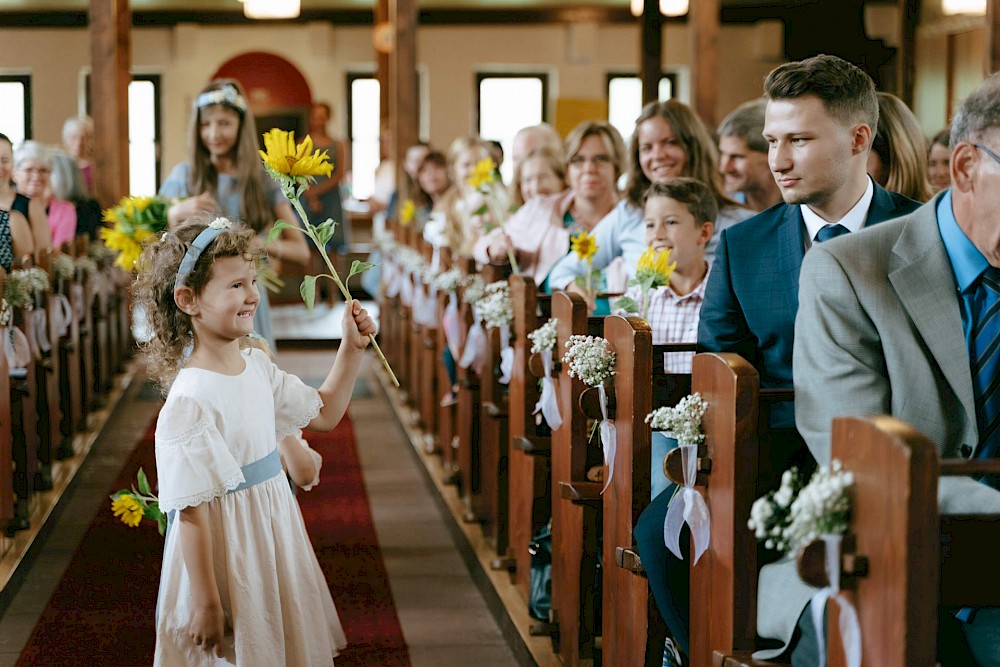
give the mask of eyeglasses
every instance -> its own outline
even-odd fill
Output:
[[[999,156],[991,150],[982,144],[976,143],[975,146],[983,152],[996,163],[1000,165],[1000,156]]]
[[[47,168],[31,167],[22,167],[18,169],[27,175],[32,176],[46,176],[50,174],[51,170]]]

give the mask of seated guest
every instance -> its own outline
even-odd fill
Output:
[[[539,124],[522,128],[515,134],[511,148],[511,159],[515,168],[525,157],[538,148],[547,148],[556,155],[560,154],[563,146],[563,142],[558,132],[548,123]]]
[[[951,187],[914,213],[811,251],[804,260],[794,353],[797,426],[819,462],[830,462],[831,419],[843,415],[890,414],[907,422],[934,442],[942,458],[995,458],[1000,452],[1000,403],[995,392],[1000,369],[1000,319],[994,317],[1000,298],[1000,237],[997,233],[997,195],[1000,185],[1000,75],[994,74],[964,101],[955,116],[951,132]],[[1000,665],[1000,608],[941,614],[939,658],[944,665]],[[944,478],[938,489],[942,513],[1000,512],[995,477],[980,485],[963,478]]]
[[[431,151],[423,159],[419,166],[416,176],[416,189],[414,201],[418,211],[423,210],[424,222],[435,211],[440,211],[442,198],[445,192],[451,187],[451,183],[448,171],[447,158],[440,151]]]
[[[868,171],[874,180],[887,189],[920,202],[926,202],[932,194],[927,171],[927,153],[926,142],[918,121],[908,107],[898,98],[888,93],[878,92],[879,120],[868,161]]]
[[[799,62],[783,64],[769,74],[763,86],[767,100],[764,135],[769,145],[769,165],[782,193],[783,203],[721,233],[718,252],[707,282],[704,306],[700,314],[698,344],[703,351],[738,353],[756,367],[763,388],[792,386],[792,350],[800,268],[807,249],[831,237],[916,210],[918,203],[882,189],[867,176],[867,157],[879,111],[872,79],[856,66],[834,56],[822,55]],[[669,494],[660,494],[641,515],[634,532],[642,563],[662,563],[663,569],[646,570],[657,606],[685,654],[688,646],[688,563],[679,563],[664,546],[663,525],[669,501]],[[763,614],[758,617],[758,632],[788,643],[807,599],[789,601],[788,586],[766,586],[762,581],[759,592]],[[793,446],[797,442],[791,405],[772,413],[772,426],[786,429],[782,433]],[[786,578],[796,590],[809,590],[797,580],[793,565]],[[764,655],[774,657],[783,651],[779,649]]]
[[[15,257],[21,257],[32,252],[34,247],[31,224],[28,219],[29,209],[35,220],[46,220],[45,212],[40,202],[31,203],[29,199],[16,191],[13,185],[13,149],[10,139],[0,132],[0,221],[7,221],[14,243],[12,247],[0,240],[0,263],[7,271],[11,268],[8,253]],[[18,242],[22,230],[28,230],[28,243]],[[47,220],[43,224],[48,236]],[[7,245],[9,253],[2,250]],[[0,231],[0,237],[6,236]]]
[[[950,128],[945,128],[934,135],[931,139],[927,158],[928,162],[928,172],[932,188],[935,193],[950,187],[951,177],[949,165],[950,153],[949,147],[950,135]]]
[[[459,138],[453,141],[449,151],[449,162],[452,184],[443,197],[444,220],[443,229],[431,229],[431,225],[425,226],[425,237],[437,246],[444,245],[450,249],[453,257],[471,254],[474,243],[487,231],[487,227],[497,225],[490,216],[481,212],[486,203],[485,196],[468,182],[478,164],[487,159],[492,159],[490,143],[474,136]]]
[[[768,164],[768,144],[763,137],[763,132],[766,100],[759,99],[744,103],[732,111],[718,127],[719,169],[723,177],[726,192],[753,211],[760,212],[781,201],[781,195]]]
[[[565,164],[561,152],[555,153],[546,148],[539,148],[531,152],[526,158],[516,165],[514,169],[511,193],[511,197],[514,207],[519,208],[526,202],[539,195],[547,195],[559,193],[566,188]]]
[[[67,154],[76,161],[81,171],[86,194],[93,195],[94,191],[94,177],[93,173],[94,161],[94,128],[92,118],[85,116],[67,118],[62,129],[62,140]]]
[[[624,148],[619,133],[609,124],[602,121],[585,121],[572,130],[566,140],[567,171],[570,189],[562,193],[534,198],[513,214],[503,229],[497,228],[478,240],[473,251],[478,262],[504,264],[508,262],[508,251],[513,250],[521,272],[532,277],[542,289],[547,289],[546,280],[551,267],[569,252],[572,235],[579,231],[589,231],[612,210],[619,198],[615,183],[620,175]]]
[[[715,195],[719,208],[719,215],[715,223],[717,233],[708,246],[707,255],[711,263],[719,231],[751,216],[753,212],[736,203],[724,193],[718,167],[717,146],[708,129],[690,107],[676,100],[647,103],[638,119],[628,150],[628,177],[624,199],[594,230],[598,249],[592,260],[593,269],[604,269],[620,256],[627,271],[634,271],[639,257],[646,248],[641,202],[642,196],[652,183],[661,183],[678,176],[693,177],[709,186]],[[553,268],[550,280],[551,288],[583,292],[574,282],[576,277],[585,274],[592,266],[573,255],[567,255]]]
[[[102,225],[102,214],[100,206],[96,200],[88,196],[83,180],[82,172],[73,158],[60,151],[52,151],[53,170],[50,179],[52,193],[56,199],[73,203],[76,211],[75,236],[85,235],[92,240],[96,239],[97,231]],[[72,236],[67,237],[68,229],[62,228],[52,228],[53,244],[57,248],[65,242],[72,239]]]
[[[52,229],[57,229],[59,238],[63,238],[68,234],[71,239],[75,233],[76,219],[75,207],[69,202],[54,198],[50,189],[50,177],[52,169],[52,160],[50,151],[38,142],[29,140],[24,142],[14,153],[13,179],[18,192],[33,202],[37,202],[46,215],[41,221],[34,216],[30,205],[26,203],[22,213],[27,212],[27,217],[32,229],[33,242],[36,251],[52,247]]]

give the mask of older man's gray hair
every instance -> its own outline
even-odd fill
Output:
[[[980,87],[963,100],[953,120],[951,128],[950,146],[954,147],[961,142],[975,142],[981,140],[984,134],[991,129],[1000,129],[1000,73],[995,73],[986,78]]]

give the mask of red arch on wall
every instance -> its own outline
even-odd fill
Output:
[[[223,64],[212,78],[232,78],[238,80],[247,92],[251,108],[255,114],[266,114],[274,110],[294,108],[308,108],[312,101],[310,89],[304,77],[295,65],[280,56],[271,53],[256,51],[241,54],[232,58]]]

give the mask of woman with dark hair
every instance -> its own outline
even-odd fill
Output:
[[[281,219],[294,223],[297,219],[289,202],[283,195],[279,185],[267,176],[258,153],[258,132],[243,89],[236,80],[222,79],[213,81],[197,96],[192,113],[190,162],[177,165],[160,188],[160,195],[179,199],[168,209],[168,219],[172,228],[202,211],[240,220],[259,234],[263,243],[276,219]],[[286,229],[276,239],[265,246],[269,258],[305,265],[309,262],[309,247],[302,233]],[[271,331],[269,306],[266,290],[260,289],[260,302],[254,316],[255,331],[267,340],[272,349],[276,349]]]
[[[11,142],[7,136],[0,132],[0,266],[9,271],[14,258],[32,254],[34,247],[31,229],[25,215],[12,204],[19,198],[24,201],[23,210],[27,210],[27,198],[15,192],[12,184],[13,154]],[[44,208],[40,213],[44,217]]]
[[[928,174],[933,191],[937,192],[950,187],[950,128],[944,128],[934,135],[931,140],[928,152],[927,160]]]
[[[715,222],[715,233],[706,250],[706,257],[711,263],[720,231],[752,216],[754,212],[743,207],[725,194],[718,168],[717,145],[708,129],[689,106],[675,100],[647,103],[638,119],[628,150],[628,177],[625,189],[625,197],[594,230],[598,251],[592,258],[592,268],[604,269],[617,257],[623,257],[623,267],[630,278],[634,274],[639,258],[646,248],[641,198],[652,183],[662,183],[676,176],[692,177],[707,185],[718,202],[719,214]],[[574,288],[574,278],[588,271],[588,264],[568,254],[549,273],[549,284],[553,289]]]

